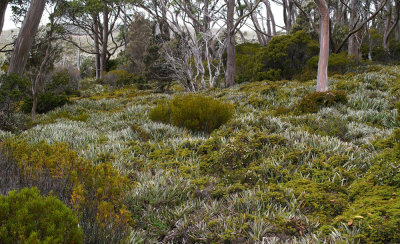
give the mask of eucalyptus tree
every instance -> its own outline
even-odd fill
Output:
[[[383,47],[384,49],[388,54],[389,50],[389,39],[390,35],[394,32],[396,27],[399,25],[400,15],[400,4],[398,0],[393,2],[392,0],[387,0],[386,7],[386,16],[384,32],[383,37]]]
[[[320,42],[320,52],[318,66],[317,82],[316,91],[319,92],[324,92],[328,90],[328,70],[329,48],[329,10],[328,3],[324,0],[314,0],[317,5],[319,10],[320,20],[319,26],[320,26],[319,38]]]
[[[41,61],[39,66],[32,80],[32,105],[31,112],[32,120],[35,121],[36,119],[36,113],[38,102],[39,93],[41,92],[38,90],[44,86],[44,82],[45,72],[49,69],[48,66],[51,66],[50,62],[54,60],[60,50],[60,43],[57,41],[61,40],[64,34],[64,28],[59,24],[60,18],[59,2],[55,2],[49,15],[49,22],[46,26],[42,28],[43,35],[40,37],[43,41],[42,46],[42,50]]]
[[[14,46],[14,49],[11,57],[10,64],[8,69],[8,73],[23,74],[27,61],[29,53],[41,20],[46,3],[46,0],[32,0],[23,22]]]
[[[6,10],[8,5],[8,0],[2,0],[0,3],[0,35],[1,35],[4,24]]]
[[[96,78],[100,79],[106,69],[106,65],[109,60],[120,48],[124,46],[124,38],[119,38],[119,31],[121,26],[120,19],[121,18],[124,1],[122,0],[62,0],[64,12],[63,23],[66,28],[67,33],[69,34],[66,40],[83,52],[94,55],[96,62]],[[83,36],[87,38],[85,45],[81,45],[76,39],[77,36]]]

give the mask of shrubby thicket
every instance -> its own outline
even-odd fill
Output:
[[[5,196],[0,195],[0,239],[2,243],[65,243],[78,244],[83,242],[83,233],[81,229],[78,225],[78,219],[75,213],[54,196],[43,197],[37,188],[29,189],[25,188],[20,191],[11,191]]]

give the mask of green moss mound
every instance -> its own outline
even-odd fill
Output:
[[[307,95],[302,98],[297,106],[297,109],[299,113],[317,113],[321,107],[329,107],[338,104],[346,104],[347,102],[347,97],[345,92],[341,91],[329,91],[325,92],[314,92]]]
[[[226,103],[213,98],[200,95],[196,95],[190,94],[191,95],[178,96],[174,97],[168,104],[160,104],[153,109],[150,113],[150,120],[166,123],[169,123],[179,127],[184,127],[194,131],[201,131],[209,133],[218,128],[225,123],[232,117],[234,110],[232,104]]]
[[[83,242],[83,233],[78,224],[78,219],[69,208],[54,196],[43,197],[37,188],[29,189],[25,188],[19,192],[17,191],[12,191],[6,196],[0,196],[0,237],[1,243],[69,243],[74,244]]]

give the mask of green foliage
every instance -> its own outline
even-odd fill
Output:
[[[142,76],[136,76],[130,73],[125,70],[111,70],[110,72],[106,73],[103,77],[103,82],[108,85],[115,87],[122,87],[127,85],[140,84],[144,83],[144,80]]]
[[[46,113],[59,107],[63,106],[68,103],[69,103],[68,97],[64,95],[56,95],[50,92],[45,92],[47,93],[41,94],[38,97],[37,113]],[[30,113],[32,108],[32,102],[33,102],[32,98],[27,98],[24,102],[23,106],[21,107],[22,111],[26,113]]]
[[[361,230],[359,236],[360,240],[365,243],[398,243],[400,240],[400,234],[398,230],[400,229],[400,193],[399,188],[395,188],[388,186],[373,186],[371,183],[361,180],[351,186],[351,192],[357,191],[353,201],[343,214],[335,218],[336,222],[344,222],[350,226],[354,226],[361,225]]]
[[[302,98],[297,106],[297,112],[302,113],[314,113],[318,112],[320,108],[325,107],[329,107],[338,104],[346,104],[347,102],[347,97],[345,92],[341,91],[330,91],[326,92],[314,92],[309,94]]]
[[[93,59],[94,58],[92,58],[86,57],[88,58],[84,58],[81,64],[80,69],[80,75],[82,79],[94,77],[95,75],[95,63]]]
[[[229,120],[233,114],[233,105],[219,101],[213,98],[194,94],[187,95],[174,97],[168,104],[160,104],[153,109],[150,114],[150,118],[154,121],[157,121],[165,123],[170,123],[176,126],[185,127],[193,131],[203,131],[209,133],[218,128]]]
[[[255,56],[263,50],[263,47],[258,44],[252,43],[244,43],[236,46],[236,65],[235,78],[235,82],[240,83],[252,81],[256,80],[255,79],[253,70],[255,69],[254,65],[262,65],[255,62]]]
[[[268,80],[291,79],[302,70],[308,60],[319,52],[318,42],[312,39],[310,35],[303,31],[299,31],[293,34],[277,36],[273,37],[265,48],[255,44],[247,44],[238,45],[237,52],[237,57],[236,61],[238,68],[236,75],[237,82]]]
[[[330,75],[339,74],[343,74],[356,65],[356,63],[355,59],[350,56],[348,56],[346,52],[342,52],[337,54],[333,53],[329,55],[328,68],[328,74]],[[302,80],[313,79],[315,78],[317,74],[318,66],[319,56],[315,56],[310,59],[307,62],[304,72],[304,74],[302,74]]]
[[[131,223],[131,215],[123,203],[126,192],[132,188],[128,179],[120,175],[118,171],[111,166],[110,162],[100,162],[96,165],[86,159],[80,157],[64,144],[49,144],[42,142],[31,145],[23,141],[9,139],[0,145],[0,162],[6,162],[0,165],[4,184],[0,185],[0,190],[12,187],[22,188],[28,186],[36,186],[44,195],[51,192],[66,204],[72,208],[79,218],[79,223],[85,233],[85,242],[104,243],[112,243],[123,240],[127,236]]]
[[[171,67],[167,63],[161,53],[162,51],[162,40],[154,37],[150,39],[143,57],[144,71],[144,76],[147,81],[156,81],[159,91],[163,92],[168,89],[171,84],[173,80],[173,71]]]
[[[78,95],[79,97],[79,93],[78,89],[80,88],[80,77],[79,72],[77,69],[70,67],[71,68],[67,68],[59,70],[53,73],[51,80],[51,82],[47,85],[46,90],[47,91],[59,95],[65,94],[66,95]]]
[[[78,225],[78,219],[72,211],[54,196],[42,197],[38,189],[34,188],[31,189],[25,188],[20,191],[10,191],[7,196],[0,196],[0,238],[2,243],[79,243],[83,243],[83,235],[82,231]]]
[[[28,79],[22,78],[21,76],[14,74],[9,75],[2,75],[0,78],[0,129],[10,130],[14,130],[20,126],[14,118],[14,114],[18,108],[20,102],[29,92],[30,83]]]

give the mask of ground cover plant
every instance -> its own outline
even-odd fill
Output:
[[[162,104],[167,104],[183,94],[178,90],[171,94],[162,94],[147,90],[140,90],[133,86],[113,89],[99,84],[90,86],[70,103],[38,116],[34,126],[18,135],[1,131],[0,136],[12,150],[0,162],[14,160],[18,172],[22,164],[25,173],[33,166],[40,168],[42,175],[22,178],[34,186],[42,179],[52,179],[54,194],[76,213],[82,227],[88,228],[83,217],[88,206],[95,206],[99,214],[94,216],[108,225],[92,229],[91,237],[107,239],[106,232],[116,227],[125,241],[131,243],[258,243],[264,242],[272,243],[400,243],[400,177],[399,154],[400,140],[398,108],[400,80],[400,66],[384,66],[376,65],[350,74],[336,75],[329,78],[330,90],[327,94],[314,94],[316,81],[268,81],[245,83],[226,89],[215,88],[199,92],[199,96],[212,98],[227,104],[234,104],[232,117],[213,130],[205,132],[174,125],[169,121],[151,119],[152,111]],[[60,191],[60,183],[53,176],[58,172],[71,188]],[[76,170],[68,171],[76,164],[89,168],[91,172]],[[112,221],[126,216],[124,228]],[[34,164],[37,157],[44,159],[41,164]],[[56,163],[60,159],[68,155],[61,165]],[[82,202],[77,206],[71,199]],[[49,152],[54,152],[57,157],[51,157]],[[47,190],[53,189],[50,183]]]

